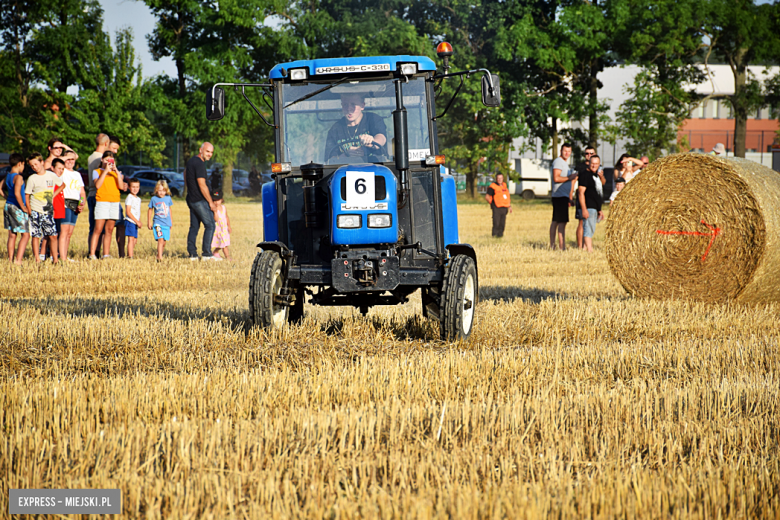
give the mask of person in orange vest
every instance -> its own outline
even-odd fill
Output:
[[[510,195],[502,173],[498,173],[495,178],[495,182],[489,186],[485,197],[487,202],[491,205],[493,222],[492,233],[492,237],[502,237],[504,232],[507,214],[512,212]]]

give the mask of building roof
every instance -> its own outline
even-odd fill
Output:
[[[729,96],[734,94],[735,88],[735,82],[733,73],[729,65],[723,64],[717,65],[709,65],[707,68],[709,72],[707,79],[695,87],[695,91],[699,94],[706,96],[710,95],[721,96]],[[776,66],[767,67],[763,66],[749,66],[748,69],[754,78],[763,83],[769,78],[780,72],[780,67]],[[702,69],[707,73],[702,64]]]

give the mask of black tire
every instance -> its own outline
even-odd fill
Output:
[[[171,189],[171,193],[173,197],[178,197],[179,195],[179,194],[178,190],[174,188],[175,189]]]
[[[531,190],[524,190],[522,193],[522,198],[527,201],[530,201],[535,199],[535,193]]]
[[[279,295],[284,283],[284,278],[282,274],[282,260],[278,253],[273,251],[264,251],[256,256],[250,276],[249,299],[250,315],[254,326],[273,329],[281,329],[286,325],[290,307],[274,303],[274,296]]]
[[[465,255],[456,255],[451,260],[446,270],[441,292],[440,321],[441,338],[446,341],[467,340],[472,332],[475,319],[475,311],[478,300],[478,283],[476,265],[473,259]]]

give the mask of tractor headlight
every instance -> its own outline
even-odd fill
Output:
[[[356,215],[347,214],[343,215],[337,215],[337,227],[340,228],[352,229],[361,227],[362,223],[361,215]]]
[[[294,69],[290,70],[290,79],[294,81],[300,81],[308,79],[308,70],[305,68]]]
[[[400,73],[407,76],[417,74],[417,63],[404,63],[400,65]]]
[[[387,228],[391,226],[392,222],[392,216],[389,214],[369,214],[368,217],[368,228]]]

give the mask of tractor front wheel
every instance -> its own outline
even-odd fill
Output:
[[[441,293],[440,318],[441,338],[446,341],[467,340],[472,332],[475,314],[475,308],[478,302],[478,285],[476,265],[473,259],[465,255],[456,255],[451,260],[445,272]]]
[[[290,307],[279,302],[281,291],[285,281],[282,272],[282,260],[278,252],[266,250],[256,256],[251,270],[249,292],[249,301],[250,313],[253,324],[264,328],[281,329],[286,325]]]

